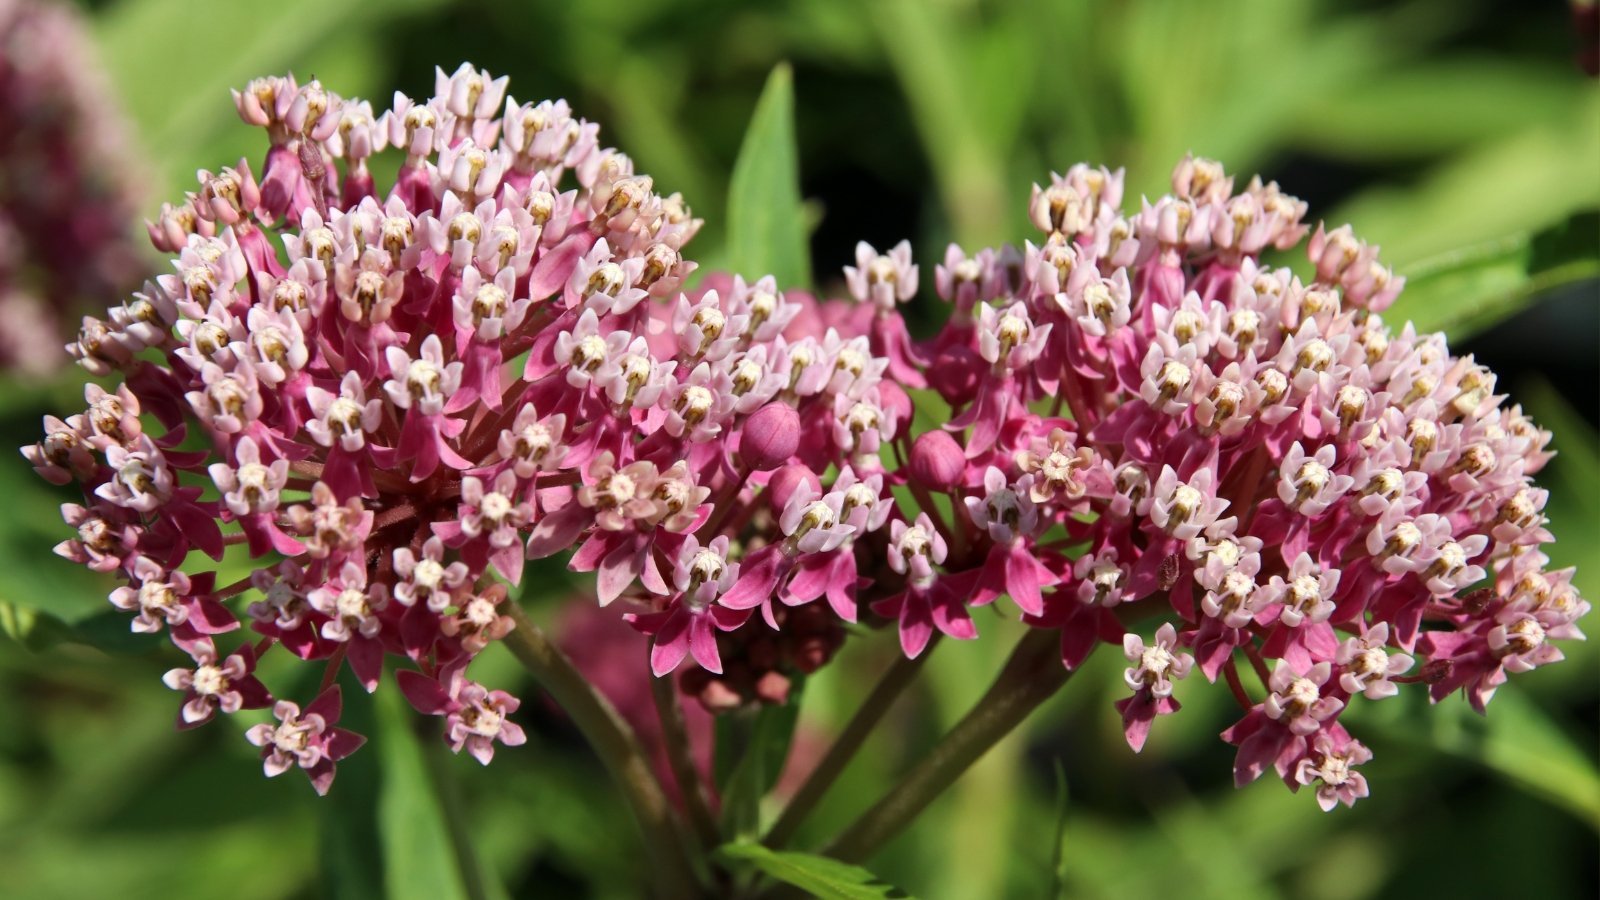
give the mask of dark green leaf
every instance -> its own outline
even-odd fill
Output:
[[[377,701],[378,727],[375,741],[383,767],[378,806],[378,826],[384,852],[385,879],[391,900],[442,900],[465,897],[439,803],[433,792],[412,724],[414,717],[397,690],[385,691]]]
[[[1069,796],[1067,783],[1063,765],[1059,757],[1053,762],[1056,787],[1055,829],[1052,844],[1052,863],[1051,867],[1052,885],[1048,896],[1052,898],[1060,898],[1065,896],[1066,869],[1064,855]]]
[[[907,893],[882,882],[871,871],[823,856],[789,851],[775,851],[754,842],[740,841],[721,846],[715,854],[723,864],[733,866],[742,864],[752,866],[767,876],[805,891],[822,900],[882,900],[886,898],[910,898]]]
[[[731,176],[728,206],[728,268],[750,280],[772,273],[782,288],[809,288],[811,271],[804,210],[801,202],[794,125],[792,71],[786,63],[772,70],[749,126]]]
[[[763,705],[757,710],[744,710],[717,718],[713,774],[723,801],[724,832],[736,835],[752,835],[759,829],[759,799],[776,784],[784,769],[794,734],[804,683],[804,676],[793,675],[787,702],[781,706]]]
[[[1480,331],[1524,309],[1544,292],[1567,283],[1600,276],[1600,214],[1591,212],[1577,215],[1552,228],[1536,233],[1525,233],[1441,255],[1408,267],[1406,287],[1384,318],[1392,322],[1414,321],[1419,331],[1446,330],[1453,338]]]
[[[328,796],[318,799],[320,867],[330,897],[380,900],[384,895],[384,847],[380,844],[377,812],[382,774],[378,749],[370,742],[358,752],[338,764],[337,776]],[[347,672],[341,680],[343,704],[340,726],[367,735],[373,734],[377,724],[372,699]]]

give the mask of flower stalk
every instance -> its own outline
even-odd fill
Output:
[[[1055,635],[1035,630],[1023,636],[991,686],[967,714],[882,799],[835,838],[823,852],[846,862],[861,862],[902,831],[973,764],[1026,719],[1029,714],[1066,684],[1071,673],[1060,665]]]
[[[661,897],[671,900],[696,896],[695,877],[678,819],[633,732],[607,699],[600,695],[517,604],[507,603],[504,610],[516,625],[504,640],[510,650],[570,717],[618,785],[642,833]]]
[[[787,844],[905,690],[914,680],[931,654],[932,644],[917,657],[897,656],[856,711],[802,785],[790,799],[763,841],[768,847],[781,848]]]
[[[665,678],[652,678],[651,683],[652,695],[662,730],[662,738],[673,774],[683,801],[684,809],[702,852],[716,847],[720,840],[715,819],[710,810],[706,788],[693,759],[693,748],[673,680]]]

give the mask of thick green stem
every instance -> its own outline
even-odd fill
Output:
[[[670,763],[692,827],[703,849],[708,851],[718,846],[719,838],[715,821],[710,811],[705,788],[693,759],[693,750],[673,679],[669,676],[652,678],[652,692],[662,729],[662,736]]]
[[[691,860],[682,838],[682,827],[631,728],[604,697],[599,694],[517,604],[509,601],[502,607],[515,623],[515,628],[503,641],[570,717],[618,784],[641,830],[650,859],[656,888],[662,897],[674,900],[698,896]]]
[[[913,680],[937,644],[933,642],[916,658],[897,657],[846,725],[822,759],[786,805],[778,820],[769,831],[764,840],[769,847],[780,848],[785,845],[853,758],[889,709]]]
[[[993,684],[973,708],[924,759],[917,763],[889,793],[841,834],[822,852],[846,862],[862,862],[896,835],[963,774],[981,756],[1018,726],[1029,714],[1064,685],[1070,674],[1060,663],[1057,631],[1032,630],[1022,638]]]

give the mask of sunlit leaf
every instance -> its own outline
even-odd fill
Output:
[[[378,805],[379,832],[384,851],[385,880],[391,900],[442,900],[465,897],[439,803],[431,788],[418,742],[423,739],[411,727],[412,715],[397,691],[385,691],[377,698],[378,733],[374,742],[383,766]]]
[[[1420,331],[1444,330],[1454,338],[1482,330],[1521,311],[1551,289],[1575,282],[1600,277],[1600,214],[1590,212],[1573,217],[1552,228],[1535,233],[1526,233],[1436,256],[1407,267],[1405,288],[1384,318],[1397,323],[1410,319]]]
[[[807,287],[810,283],[809,249],[799,188],[797,152],[794,133],[794,99],[792,70],[786,64],[773,69],[755,110],[731,175],[728,206],[728,265],[731,270],[751,279],[773,274],[781,287]]]
[[[779,881],[805,891],[822,900],[882,900],[886,898],[908,898],[908,894],[881,882],[870,871],[826,857],[803,853],[772,850],[752,842],[734,842],[719,848],[716,854],[723,863],[731,865],[746,864]]]

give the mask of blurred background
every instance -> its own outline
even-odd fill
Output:
[[[564,97],[668,192],[680,190],[708,224],[690,253],[712,269],[721,255],[727,178],[766,73],[783,60],[794,65],[801,175],[819,287],[834,285],[855,241],[912,241],[927,274],[951,239],[969,248],[1032,236],[1024,215],[1029,185],[1080,160],[1127,166],[1130,194],[1163,192],[1172,165],[1188,150],[1279,182],[1333,225],[1348,221],[1414,284],[1387,318],[1439,329],[1501,373],[1500,385],[1554,433],[1559,456],[1544,472],[1558,564],[1578,566],[1583,595],[1600,598],[1600,283],[1538,268],[1552,241],[1600,243],[1600,97],[1594,81],[1596,9],[1552,0],[972,2],[968,0],[597,0],[582,3],[282,0],[270,5],[167,0],[80,3],[0,0],[0,445],[35,441],[42,412],[70,408],[82,394],[78,370],[58,367],[60,331],[159,264],[133,226],[193,185],[194,172],[265,152],[258,132],[239,123],[227,92],[255,76],[289,71],[383,107],[392,90],[428,97],[435,67],[470,61],[510,80],[518,100]],[[106,585],[53,556],[62,499],[14,457],[0,485],[0,896],[20,898],[461,896],[430,782],[444,777],[470,812],[477,849],[508,897],[632,897],[643,865],[632,826],[602,771],[504,653],[485,653],[477,679],[521,694],[532,741],[486,768],[446,756],[389,691],[347,713],[377,739],[344,765],[331,797],[320,801],[299,778],[268,780],[232,723],[176,735],[174,696],[158,683],[175,651],[133,639],[105,609]],[[1107,652],[869,864],[883,878],[926,898],[1042,897],[1059,878],[1069,897],[1361,898],[1427,896],[1595,897],[1600,889],[1600,646],[1568,646],[1569,662],[1515,678],[1482,720],[1456,698],[1430,711],[1416,696],[1366,706],[1351,727],[1375,752],[1372,798],[1333,815],[1267,781],[1236,792],[1219,732],[1234,713],[1223,691],[1179,688],[1186,714],[1161,722],[1142,756],[1127,751],[1111,701],[1120,694],[1120,655]],[[800,838],[813,847],[861,810],[984,689],[1019,627],[996,614],[979,620],[985,641],[945,645]],[[895,651],[892,634],[859,637],[807,684],[794,764],[804,767]],[[546,568],[525,600],[591,664],[643,670],[644,641],[616,622],[571,614],[577,584]],[[650,710],[645,684],[618,680],[619,706]],[[1482,264],[1427,278],[1457,253]]]

